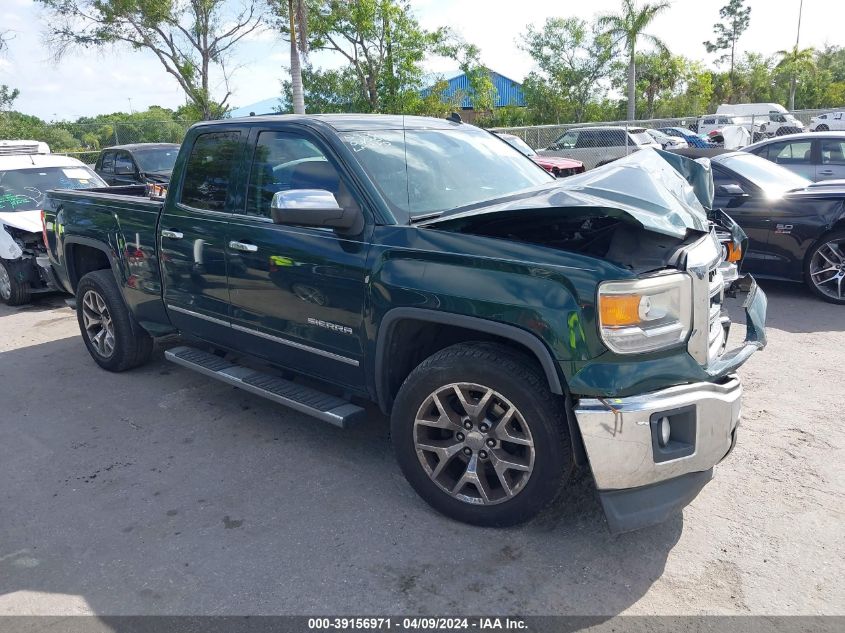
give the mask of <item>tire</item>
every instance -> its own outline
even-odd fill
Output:
[[[812,292],[818,297],[828,302],[845,306],[845,231],[841,230],[829,233],[821,237],[809,250],[805,258],[804,269],[805,281]]]
[[[28,262],[21,262],[5,260],[0,259],[0,301],[10,306],[16,306],[25,304],[30,302],[31,298],[31,288],[22,267],[24,263],[28,265]]]
[[[133,319],[124,302],[111,270],[97,270],[87,274],[79,281],[76,292],[77,317],[83,340],[94,361],[101,367],[109,371],[120,372],[142,365],[148,361],[153,348],[153,340]]]
[[[398,463],[408,482],[423,499],[442,514],[462,522],[485,526],[509,526],[529,520],[557,497],[571,473],[573,463],[564,399],[550,392],[545,376],[532,359],[521,353],[499,344],[478,342],[457,344],[434,354],[412,371],[399,390],[391,416],[391,434]],[[491,391],[483,414],[473,414],[459,403],[457,386],[469,404],[478,404]],[[473,464],[477,467],[475,481],[469,480]],[[439,424],[442,428],[426,425],[422,420]],[[444,413],[437,402],[449,412]]]
[[[816,127],[815,131],[821,132],[829,130],[829,126],[826,124],[821,124]]]

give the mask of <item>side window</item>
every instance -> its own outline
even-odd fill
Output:
[[[711,125],[715,124],[715,119],[711,118],[707,118],[702,121],[702,124],[707,125]]]
[[[101,170],[107,173],[113,173],[114,163],[114,152],[105,152],[102,157]]]
[[[628,145],[636,145],[636,142],[632,137],[629,142],[628,136],[624,130],[610,130],[609,133],[605,134],[603,141],[597,145],[601,146],[615,147],[626,146],[626,140]]]
[[[836,113],[834,117],[834,120],[841,120],[843,115],[843,113],[839,112],[840,113]]]
[[[770,146],[768,158],[780,164],[809,164],[811,160],[811,141],[790,142],[780,143]]]
[[[575,146],[577,148],[593,148],[598,147],[598,143],[597,132],[589,130],[582,130],[579,134]]]
[[[579,132],[575,131],[571,131],[566,133],[557,140],[555,144],[562,149],[571,149],[575,147],[578,143],[579,136]]]
[[[821,142],[821,160],[822,164],[831,165],[845,165],[845,141],[835,140],[825,140]]]
[[[202,210],[224,211],[231,174],[236,161],[236,152],[240,136],[239,132],[214,132],[197,135],[186,165],[180,200],[183,205]]]
[[[339,173],[321,150],[309,140],[291,133],[268,131],[264,131],[259,133],[253,154],[250,172],[245,211],[247,215],[259,217],[270,217],[270,207],[274,194],[279,191],[298,189],[320,189],[332,192],[341,206],[346,207],[356,204]]]
[[[115,174],[126,175],[134,174],[135,171],[134,164],[130,155],[125,152],[119,152],[115,155],[114,164],[114,170]]]

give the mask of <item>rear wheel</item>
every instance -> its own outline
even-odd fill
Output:
[[[563,399],[550,393],[544,376],[531,358],[504,346],[488,343],[464,343],[442,350],[426,360],[409,375],[397,396],[391,419],[392,439],[399,464],[411,486],[435,509],[457,520],[477,525],[498,526],[512,525],[530,519],[555,498],[570,473],[572,461]]]
[[[824,236],[812,247],[808,253],[805,265],[805,277],[809,286],[814,293],[825,301],[838,304],[845,304],[845,231],[837,231]]]
[[[19,263],[0,259],[0,300],[10,306],[22,305],[28,303],[31,298],[31,289],[28,281],[26,281]]]
[[[153,339],[134,322],[122,298],[111,270],[99,270],[87,274],[80,280],[76,290],[77,304],[77,315],[81,333],[87,349],[97,364],[110,371],[120,372],[144,364],[150,357],[153,346]]]

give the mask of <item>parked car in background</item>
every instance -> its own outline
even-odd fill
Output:
[[[766,136],[777,136],[802,132],[804,128],[804,124],[787,111],[782,105],[775,103],[744,103],[742,104],[722,104],[718,106],[716,114],[736,117],[749,124],[753,124],[756,130],[748,129],[753,133],[757,131]]]
[[[77,159],[50,154],[46,144],[35,141],[0,141],[0,301],[9,305],[21,305],[29,302],[31,295],[57,289],[46,253],[43,238],[42,212],[47,191],[55,189],[81,189],[104,186],[104,182],[89,168]]]
[[[549,146],[537,152],[540,156],[557,156],[576,159],[583,163],[586,169],[604,165],[626,155],[644,148],[661,148],[660,144],[649,135],[644,127],[627,128],[619,126],[595,126],[568,130]]]
[[[743,272],[750,272],[758,276],[805,283],[819,297],[830,302],[845,305],[845,183],[821,187],[813,185],[812,181],[768,160],[741,150],[711,157],[715,194],[713,208],[723,208],[742,228],[750,239],[743,263]]]
[[[180,145],[171,143],[139,143],[111,147],[102,151],[95,165],[95,171],[110,185],[161,184],[168,184]]]
[[[541,156],[534,150],[522,139],[515,135],[504,133],[495,132],[495,134],[516,149],[531,159],[541,167],[553,175],[559,178],[585,172],[585,165],[580,161],[568,158],[553,156]]]
[[[778,164],[812,181],[845,179],[845,132],[818,132],[789,135],[763,141],[747,146],[744,150]]]
[[[660,144],[663,149],[675,149],[689,147],[689,145],[686,140],[678,136],[674,136],[668,135],[660,131],[653,129],[647,129],[646,131],[654,140]]]
[[[758,140],[762,138],[761,125],[753,121],[751,117],[745,117],[721,115],[706,115],[699,118],[697,130],[698,134],[705,136],[711,139],[721,137],[724,129],[733,126],[738,126],[747,130],[753,140]]]
[[[845,131],[845,112],[841,111],[825,113],[812,118],[808,130],[821,132],[826,131]]]
[[[715,147],[715,145],[695,132],[683,127],[663,127],[656,130],[670,136],[677,137],[686,141],[688,147],[701,148]]]

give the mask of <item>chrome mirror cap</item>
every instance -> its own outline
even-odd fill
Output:
[[[330,191],[318,189],[297,189],[276,192],[272,199],[271,210],[323,211],[336,211],[341,212],[342,210],[335,197]]]

